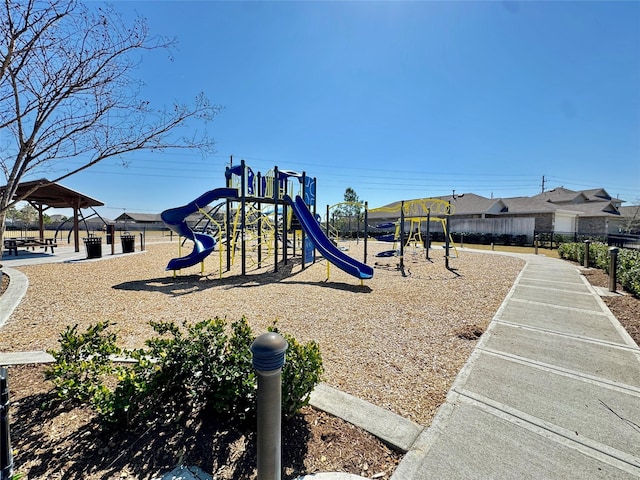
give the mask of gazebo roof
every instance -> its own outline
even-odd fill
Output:
[[[84,208],[104,206],[104,203],[100,201],[56,183],[53,183],[46,179],[41,179],[32,181],[20,183],[16,191],[16,196],[20,197],[30,190],[39,185],[38,189],[28,195],[24,200],[54,208]],[[1,191],[5,187],[0,187]]]

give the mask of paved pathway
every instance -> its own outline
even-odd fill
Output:
[[[623,479],[640,478],[640,350],[575,266],[563,261],[539,256],[527,256],[528,262],[470,359],[459,375],[430,428],[423,431],[395,471],[392,480],[452,479]]]

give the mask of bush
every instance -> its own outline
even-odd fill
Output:
[[[322,360],[319,346],[314,340],[305,344],[300,344],[296,339],[284,333],[279,332],[275,324],[269,330],[280,334],[284,337],[288,344],[285,363],[282,373],[282,411],[284,416],[291,416],[309,403],[309,398],[313,388],[309,388],[310,384],[314,386],[320,383],[323,372]]]
[[[628,249],[620,249],[618,253],[618,270],[617,278],[620,284],[628,291],[632,293],[637,297],[640,297],[640,251]]]
[[[92,403],[106,395],[108,390],[104,383],[106,379],[114,375],[116,370],[109,357],[120,353],[120,349],[116,345],[116,336],[105,331],[111,325],[107,322],[100,322],[89,327],[85,333],[78,334],[77,329],[78,325],[66,328],[60,335],[60,351],[48,351],[55,358],[55,364],[45,372],[45,378],[53,382],[59,398]]]
[[[637,297],[640,297],[640,251],[629,249],[619,249],[617,260],[616,278],[623,288]],[[589,243],[589,266],[601,269],[610,274],[609,270],[610,266],[610,254],[608,245],[599,242]],[[558,250],[561,258],[584,264],[584,243],[565,243],[560,246]]]
[[[245,419],[255,416],[255,395],[257,384],[250,348],[254,337],[244,317],[228,326],[224,319],[215,318],[191,325],[185,322],[182,329],[172,322],[150,322],[157,336],[146,341],[146,348],[126,351],[117,348],[115,334],[107,333],[108,323],[99,323],[88,328],[86,333],[78,334],[76,325],[61,332],[60,351],[50,351],[57,362],[45,372],[46,378],[52,380],[59,399],[92,406],[106,426],[123,427],[134,425],[145,419],[165,413],[176,416],[205,409],[228,418]],[[289,344],[283,369],[282,409],[285,416],[293,414],[308,403],[310,393],[320,381],[323,370],[319,346],[316,342],[301,344],[289,335],[282,334]],[[116,353],[132,358],[133,363],[117,364],[110,357]],[[277,332],[275,325],[269,330]]]
[[[527,235],[517,235],[515,239],[515,244],[519,246],[525,246],[527,243]]]

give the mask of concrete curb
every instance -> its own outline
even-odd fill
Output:
[[[387,410],[355,397],[324,384],[320,384],[312,392],[310,402],[312,406],[342,419],[365,430],[394,447],[404,452],[408,451],[424,429],[424,427]]]
[[[296,480],[358,480],[366,478],[357,475],[340,472],[330,472],[328,473],[319,473],[302,476],[297,478]]]
[[[8,267],[3,267],[2,272],[10,277],[10,282],[8,288],[0,298],[0,329],[4,325],[24,296],[27,290],[29,284],[28,279],[22,272]]]

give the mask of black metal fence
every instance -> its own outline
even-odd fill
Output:
[[[599,234],[574,232],[554,232],[536,231],[535,233],[538,237],[540,247],[547,248],[556,248],[563,243],[580,243],[589,240],[593,242],[599,242],[622,248],[640,249],[640,235],[611,234],[603,233]]]
[[[623,248],[640,249],[640,235],[630,235],[617,234],[613,235],[609,235],[607,241],[608,245]]]
[[[605,233],[600,234],[573,232],[561,232],[535,231],[533,236],[468,232],[450,232],[455,243],[483,245],[528,246],[535,246],[535,239],[538,238],[538,247],[554,249],[563,243],[580,243],[586,240],[605,243],[611,246],[623,248],[640,249],[640,235],[609,234]],[[434,231],[430,233],[430,240],[434,242],[445,242],[445,236],[443,232]],[[369,236],[374,237],[390,234],[388,232],[377,232],[369,232]],[[426,232],[421,232],[424,239]]]

